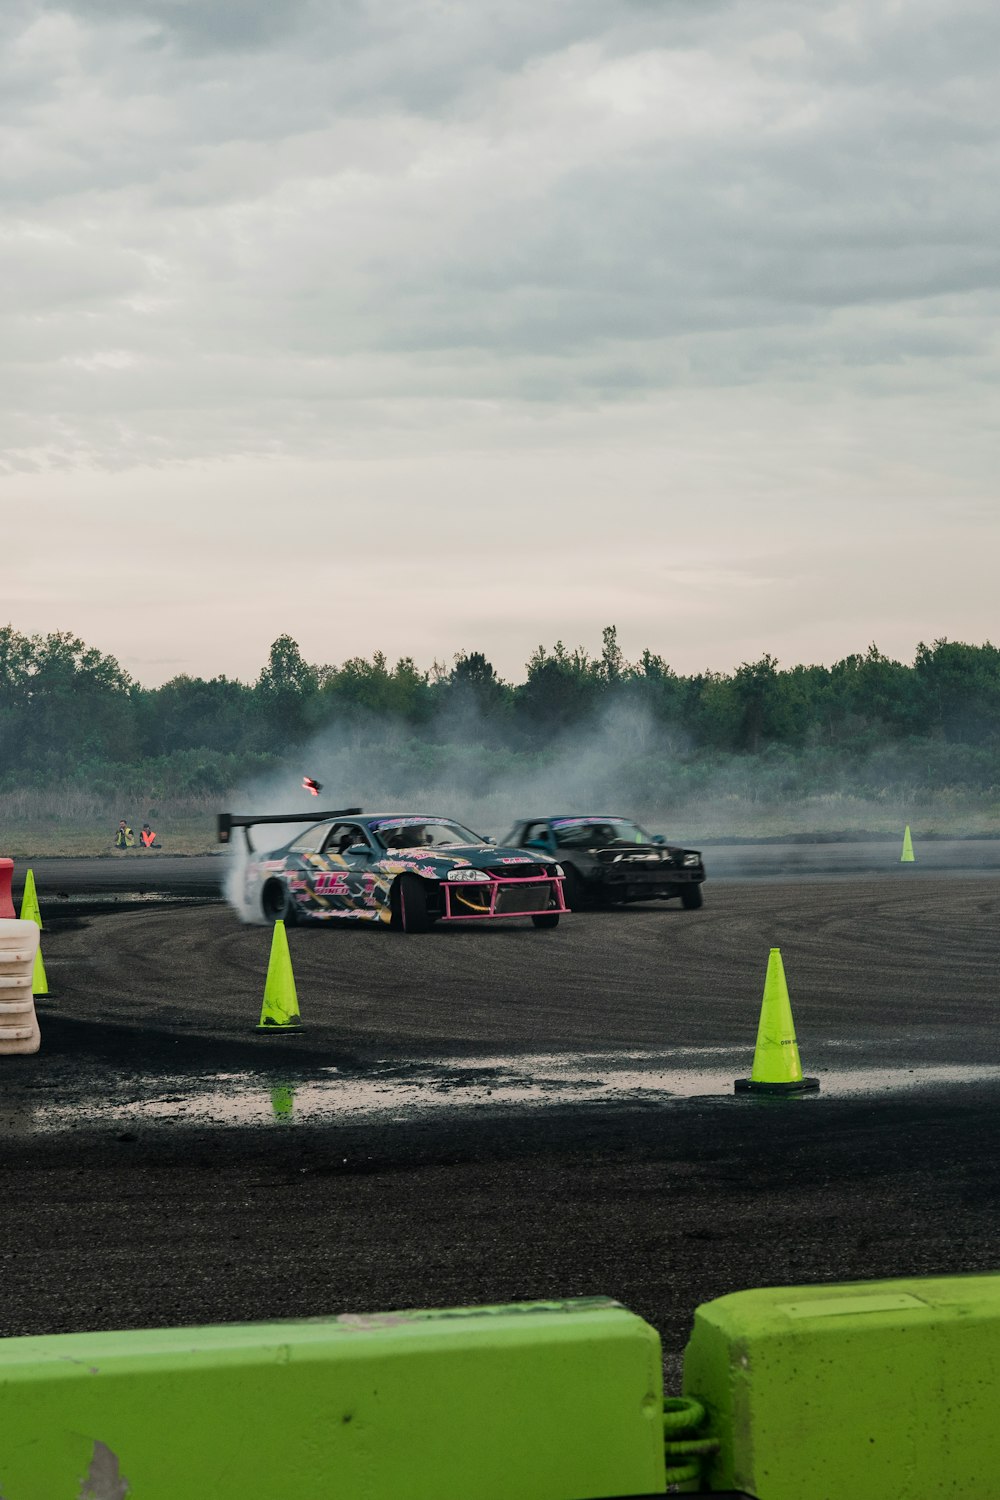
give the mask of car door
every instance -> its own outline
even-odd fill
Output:
[[[333,828],[324,846],[324,870],[316,873],[314,889],[318,898],[328,903],[331,915],[356,916],[373,916],[371,897],[375,852],[364,826],[352,823],[340,823]]]

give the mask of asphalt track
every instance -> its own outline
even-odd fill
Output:
[[[705,909],[689,914],[672,905],[570,916],[551,934],[518,922],[408,937],[360,926],[290,932],[304,1033],[274,1038],[255,1034],[269,940],[266,929],[241,926],[217,897],[220,860],[154,857],[36,862],[51,999],[38,1001],[44,1048],[36,1058],[0,1059],[0,1335],[208,1322],[602,1293],[618,1297],[660,1329],[672,1382],[696,1303],[741,1287],[1000,1268],[1000,843],[966,842],[919,847],[917,866],[899,866],[897,846],[775,846],[711,851]],[[769,947],[782,948],[805,1067],[823,1082],[818,1097],[776,1101],[734,1096],[731,1079],[748,1070]]]

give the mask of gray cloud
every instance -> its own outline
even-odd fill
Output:
[[[672,574],[668,589],[722,641],[736,639],[745,598],[718,624],[704,578],[774,581],[756,545],[762,512],[777,525],[808,510],[816,539],[825,537],[832,506],[909,514],[910,534],[939,549],[938,511],[988,518],[995,487],[996,350],[1000,14],[984,0],[758,4],[511,0],[489,8],[400,0],[201,3],[194,0],[15,0],[0,13],[0,458],[12,498],[45,493],[69,545],[107,474],[115,518],[129,515],[131,483],[168,511],[185,545],[211,512],[214,539],[228,533],[248,574],[278,493],[345,509],[338,543],[372,513],[407,558],[451,527],[469,527],[457,564],[468,572],[493,545],[488,520],[462,504],[481,496],[552,546],[607,548],[602,522],[623,498],[691,587]],[[803,600],[794,583],[759,614],[783,629]],[[538,630],[567,606],[539,565]],[[656,572],[640,586],[642,618],[654,619],[663,584]],[[454,638],[429,624],[424,644],[445,655]],[[416,494],[435,524],[421,528],[406,499]],[[496,565],[501,580],[517,542],[512,532]]]
[[[270,7],[163,4],[92,3],[21,11],[2,70],[13,150],[7,152],[8,254],[31,264],[22,316],[51,288],[51,303],[86,305],[93,343],[171,351],[186,326],[202,349],[260,360],[276,348],[326,358],[484,349],[509,364],[512,395],[523,389],[520,357],[564,355],[567,395],[580,386],[580,359],[612,339],[642,346],[694,333],[781,328],[842,307],[975,295],[996,285],[997,202],[990,188],[998,120],[988,61],[1000,24],[986,4],[908,6],[872,15],[862,6],[831,8],[696,6],[507,5],[488,15],[417,4]],[[823,365],[837,352],[837,328],[807,329]],[[630,367],[635,385],[644,367],[670,363],[641,357]],[[706,347],[694,364],[709,379],[712,349]]]
[[[133,22],[138,16],[147,26],[151,45],[177,44],[186,52],[250,51],[262,48],[294,33],[309,10],[308,0],[284,0],[281,5],[268,4],[268,0],[226,0],[226,4],[203,4],[196,0],[143,0],[140,7],[131,0],[73,0],[68,5],[56,0],[45,0],[44,9],[55,14],[68,12],[86,23]],[[330,7],[346,22],[357,7],[346,4]]]

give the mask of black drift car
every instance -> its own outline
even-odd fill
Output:
[[[506,845],[529,849],[557,858],[565,873],[564,894],[570,910],[589,904],[619,904],[677,897],[687,910],[702,907],[705,870],[700,852],[668,844],[661,836],[649,834],[631,820],[609,815],[564,815],[520,820],[502,842]]]

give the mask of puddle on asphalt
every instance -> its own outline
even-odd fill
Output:
[[[46,898],[49,903],[58,903],[59,910],[77,906],[102,906],[144,904],[162,904],[173,905],[197,902],[203,905],[206,899],[218,899],[218,892],[213,892],[211,898],[191,892],[181,893],[167,891],[149,890],[119,891],[92,894],[88,892],[64,892],[48,893]]]
[[[482,1113],[602,1104],[657,1106],[696,1100],[732,1100],[737,1108],[758,1105],[762,1096],[734,1095],[734,1078],[745,1075],[749,1059],[726,1048],[681,1048],[668,1054],[635,1052],[580,1056],[563,1054],[446,1059],[437,1062],[375,1066],[363,1074],[326,1067],[307,1075],[298,1070],[132,1078],[125,1099],[117,1078],[102,1099],[62,1097],[59,1103],[26,1096],[0,1105],[0,1134],[48,1132],[97,1122],[107,1126],[171,1124],[251,1125],[355,1121],[367,1118],[387,1123],[448,1110]],[[941,1065],[937,1066],[815,1069],[822,1091],[795,1096],[799,1100],[889,1093],[1000,1080],[1000,1066]]]

